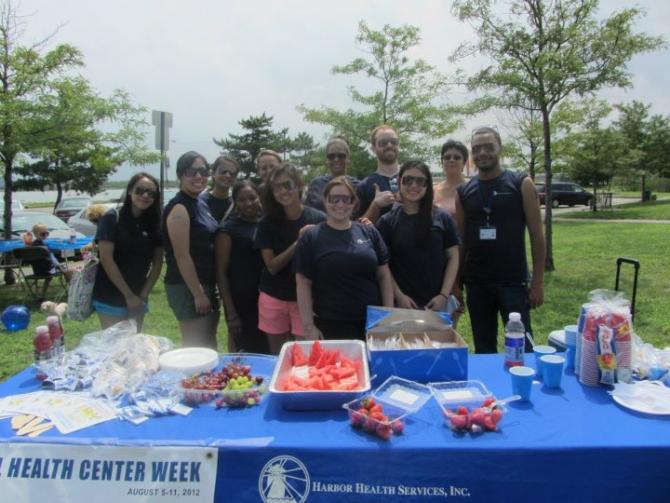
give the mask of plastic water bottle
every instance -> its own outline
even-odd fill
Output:
[[[516,366],[520,366],[524,364],[525,327],[521,319],[520,313],[514,312],[509,313],[509,320],[506,325],[505,330],[505,340],[504,344],[505,358],[505,365],[509,367]]]

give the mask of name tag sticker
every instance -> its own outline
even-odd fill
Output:
[[[494,227],[480,227],[479,232],[480,241],[481,240],[496,240],[496,228]]]

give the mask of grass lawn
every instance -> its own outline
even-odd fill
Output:
[[[654,220],[670,220],[670,199],[662,199],[664,200],[651,201],[643,203],[641,202],[628,203],[614,206],[612,209],[603,210],[595,212],[591,211],[579,211],[562,213],[559,217],[564,218],[597,219],[601,220],[624,219],[639,220],[643,219]]]
[[[558,222],[554,223],[554,256],[556,271],[547,274],[545,281],[545,305],[532,313],[533,329],[537,341],[545,343],[551,331],[575,322],[582,304],[588,300],[587,293],[596,288],[613,288],[617,256],[637,257],[641,264],[638,289],[635,325],[636,332],[646,341],[658,347],[670,346],[670,284],[668,280],[668,256],[670,252],[669,228],[664,225],[628,223],[624,224],[601,222]],[[36,326],[45,322],[45,315],[39,312],[39,305],[29,304],[33,314],[29,329],[14,333],[0,332],[0,382],[32,363],[32,335]],[[178,343],[180,339],[177,322],[167,304],[162,282],[160,280],[150,298],[150,311],[145,320],[144,333],[165,336]],[[97,318],[93,316],[85,322],[65,321],[66,346],[71,349],[78,344],[82,336],[99,328]],[[19,286],[3,286],[0,290],[0,308],[21,302],[23,297]],[[632,290],[632,267],[623,267],[621,289],[630,296]],[[472,338],[469,320],[466,313],[460,321],[457,329],[471,345]],[[225,323],[221,322],[219,328],[219,350],[224,351],[227,337]]]

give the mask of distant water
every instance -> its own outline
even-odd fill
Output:
[[[15,191],[13,194],[13,199],[17,199],[25,203],[43,203],[47,204],[56,202],[57,197],[57,191]],[[106,202],[113,199],[118,200],[124,192],[124,189],[111,189],[99,193],[92,197],[95,202]],[[63,197],[87,196],[89,194],[84,194],[74,191],[63,191]]]

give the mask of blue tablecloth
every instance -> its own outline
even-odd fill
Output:
[[[51,250],[55,251],[70,250],[76,250],[81,248],[87,245],[93,241],[92,237],[82,237],[74,240],[74,241],[58,239],[47,239],[44,241],[46,246]]]
[[[295,501],[308,492],[307,501],[380,501],[440,500],[446,497],[474,501],[607,501],[668,501],[670,493],[670,417],[642,415],[622,408],[613,402],[603,387],[591,388],[580,385],[572,374],[564,376],[562,391],[546,390],[538,383],[533,384],[532,403],[513,403],[500,424],[500,432],[460,436],[446,428],[438,405],[433,399],[407,421],[404,434],[385,441],[350,427],[345,410],[326,412],[286,412],[272,396],[259,406],[242,410],[217,410],[209,406],[199,408],[186,417],[174,416],[152,419],[138,426],[115,420],[65,436],[52,429],[36,439],[15,438],[7,420],[0,422],[0,442],[76,443],[89,446],[108,445],[217,446],[219,452],[216,489],[216,501],[261,501],[259,491],[280,490],[291,484]],[[511,384],[500,355],[470,355],[469,379],[479,379],[498,397],[511,395]],[[0,385],[0,396],[38,389],[32,371],[28,369]],[[275,361],[270,357],[251,361],[255,373],[270,374]],[[266,494],[266,501],[277,501]]]
[[[20,248],[26,246],[22,240],[0,240],[0,253],[6,253],[10,252],[15,249]]]

